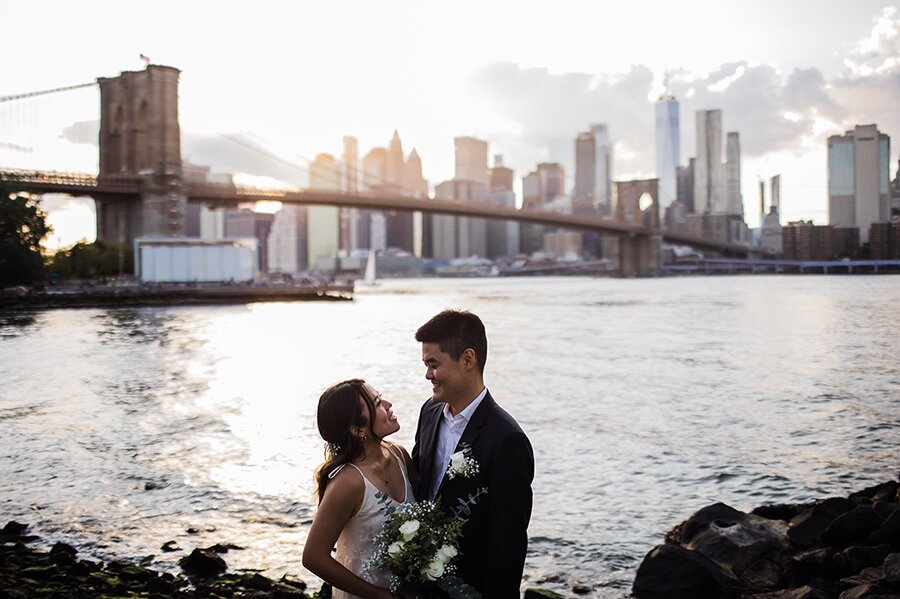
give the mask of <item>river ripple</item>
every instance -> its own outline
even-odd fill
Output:
[[[446,306],[475,310],[487,324],[490,346],[486,378],[493,395],[518,419],[534,443],[537,470],[526,582],[566,592],[575,581],[594,586],[597,598],[626,596],[638,562],[671,526],[706,504],[721,500],[743,510],[771,502],[802,501],[852,491],[896,476],[900,462],[900,328],[898,324],[898,276],[751,276],[638,280],[563,278],[391,281],[359,293],[354,303],[289,303],[240,306],[51,311],[0,316],[0,520],[24,520],[48,540],[66,540],[94,557],[155,555],[154,564],[170,569],[184,553],[162,554],[159,546],[172,538],[185,550],[218,542],[246,547],[225,556],[231,568],[258,568],[275,577],[287,572],[312,582],[315,578],[300,566],[300,555],[314,507],[311,474],[322,453],[314,422],[315,402],[324,386],[349,376],[364,376],[393,401],[403,426],[395,439],[411,448],[418,408],[429,392],[413,330]]]

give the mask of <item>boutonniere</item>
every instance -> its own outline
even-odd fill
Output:
[[[472,448],[465,443],[460,445],[460,450],[451,455],[448,467],[448,478],[452,479],[456,477],[470,478],[479,472],[479,465],[472,455]]]

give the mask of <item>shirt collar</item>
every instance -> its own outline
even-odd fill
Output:
[[[458,414],[454,417],[450,410],[449,404],[445,404],[443,408],[443,416],[448,422],[452,422],[461,420],[467,423],[487,394],[487,389],[485,386],[482,390],[471,403]]]

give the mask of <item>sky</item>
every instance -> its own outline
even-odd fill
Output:
[[[0,97],[88,82],[144,67],[138,56],[181,69],[180,110],[183,158],[221,172],[235,172],[248,181],[304,183],[304,166],[320,151],[340,156],[344,134],[358,137],[361,155],[375,146],[386,146],[396,128],[407,152],[416,147],[431,185],[453,177],[453,138],[465,134],[485,139],[520,178],[545,161],[562,161],[572,180],[575,136],[595,123],[608,123],[614,146],[613,177],[618,180],[655,176],[654,105],[666,82],[680,103],[682,163],[694,154],[695,110],[719,108],[723,113],[723,130],[741,133],[744,210],[751,227],[758,223],[758,179],[782,175],[782,222],[804,218],[827,224],[826,137],[871,122],[892,137],[891,177],[895,176],[900,138],[900,11],[883,0],[570,1],[326,2],[151,2],[2,0],[0,22],[5,23],[0,65]],[[95,87],[32,99],[0,103],[0,166],[96,172],[99,95]],[[92,201],[47,196],[44,203],[55,231],[47,246],[56,247],[95,237]],[[284,159],[278,163],[229,140],[237,135]]]

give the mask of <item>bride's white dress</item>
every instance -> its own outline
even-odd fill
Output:
[[[348,464],[359,472],[365,482],[365,492],[360,508],[343,529],[336,544],[337,549],[335,559],[361,578],[377,586],[387,588],[389,584],[388,572],[378,569],[366,568],[366,562],[373,555],[375,548],[374,539],[379,534],[388,515],[396,510],[400,505],[414,501],[413,492],[404,460],[391,448],[391,452],[398,461],[404,480],[405,493],[402,502],[398,502],[387,494],[381,491],[353,464]],[[334,599],[358,599],[358,598],[334,587],[332,595]],[[331,474],[332,478],[340,468]]]

